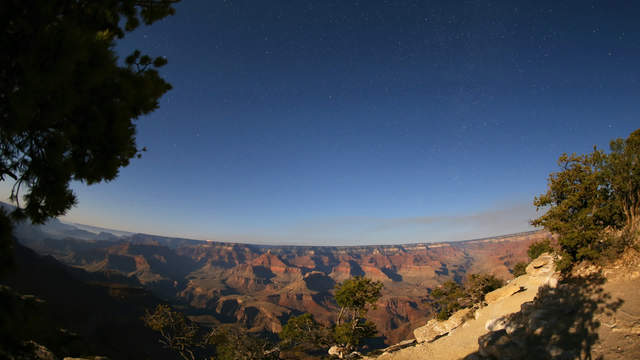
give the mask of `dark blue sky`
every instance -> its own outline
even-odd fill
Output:
[[[545,189],[547,177],[561,152],[588,152],[594,144],[605,147],[611,138],[624,137],[639,126],[640,54],[640,4],[626,1],[210,1],[183,0],[175,16],[131,34],[117,49],[124,56],[134,48],[168,58],[169,63],[161,72],[175,88],[162,99],[160,109],[139,121],[138,143],[150,150],[124,170],[115,182],[88,187],[77,186],[80,203],[65,219],[127,230],[211,239],[269,243],[332,244],[397,243],[462,239],[528,230],[528,220],[536,215],[530,201]]]

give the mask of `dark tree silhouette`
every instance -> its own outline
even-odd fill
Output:
[[[137,50],[120,63],[114,52],[115,42],[143,23],[147,25],[174,13],[173,5],[180,0],[118,0],[112,1],[9,0],[0,2],[0,27],[2,31],[0,59],[0,181],[13,181],[11,200],[19,206],[11,214],[14,219],[29,219],[35,223],[42,223],[51,217],[62,215],[77,202],[69,186],[71,180],[92,184],[115,179],[120,168],[128,165],[131,158],[138,156],[146,149],[137,147],[135,119],[158,108],[158,99],[172,87],[160,77],[157,69],[167,63],[163,57],[152,58]],[[2,249],[10,245],[10,227],[4,225],[7,214],[0,211]]]

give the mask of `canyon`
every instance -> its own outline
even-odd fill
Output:
[[[22,226],[15,231],[19,242],[41,254],[51,256],[71,267],[84,270],[89,274],[99,274],[102,280],[148,290],[158,297],[181,309],[195,321],[210,326],[222,323],[238,323],[255,333],[278,333],[289,317],[308,312],[319,322],[329,326],[334,319],[338,310],[332,296],[335,285],[353,276],[363,276],[382,282],[384,286],[382,298],[368,316],[377,326],[379,333],[378,343],[393,344],[410,337],[413,329],[426,323],[432,316],[432,306],[427,295],[431,289],[450,279],[461,281],[470,273],[490,273],[504,279],[513,278],[510,271],[515,263],[528,260],[526,251],[530,243],[551,237],[543,230],[468,241],[377,246],[274,246],[190,240],[142,234],[114,234],[107,232],[89,231],[73,225],[56,222],[42,227]]]

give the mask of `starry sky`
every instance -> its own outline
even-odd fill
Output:
[[[159,110],[138,120],[138,143],[150,150],[122,171],[118,180],[89,187],[74,183],[80,202],[63,220],[139,232],[204,239],[275,244],[344,245],[385,244],[468,239],[531,230],[528,221],[536,215],[532,197],[545,191],[547,175],[557,169],[556,160],[562,152],[586,153],[640,127],[640,3],[628,1],[383,1],[185,0],[176,6],[176,16],[137,30],[117,45],[122,58],[136,48],[156,56],[166,56],[170,62],[160,72],[175,88],[162,98]]]

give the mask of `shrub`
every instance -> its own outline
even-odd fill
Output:
[[[526,272],[527,263],[523,262],[519,262],[515,264],[512,270],[512,273],[514,277],[518,277],[523,275],[527,273]]]
[[[441,286],[432,290],[430,297],[435,301],[436,311],[438,312],[436,316],[438,320],[446,320],[454,312],[458,310],[462,307],[460,302],[465,296],[464,288],[459,284],[452,280],[449,280],[441,285]]]
[[[251,334],[248,331],[237,326],[228,324],[216,327],[209,335],[207,343],[215,346],[215,356],[210,359],[226,360],[247,359],[274,360],[279,359],[279,348],[265,338]]]
[[[444,283],[439,287],[432,290],[430,296],[434,301],[437,313],[436,318],[439,320],[445,320],[451,316],[454,312],[463,308],[481,304],[484,300],[484,295],[504,285],[503,281],[492,275],[484,274],[470,274],[463,286],[451,280]]]
[[[286,348],[303,347],[309,349],[321,348],[327,346],[330,342],[330,337],[327,328],[316,322],[310,313],[306,313],[296,317],[291,317],[283,327],[279,335],[281,342],[281,347]]]
[[[540,256],[542,254],[546,252],[550,252],[554,251],[550,244],[550,240],[549,239],[545,239],[545,240],[537,242],[532,243],[529,247],[527,253],[530,259],[533,260]]]
[[[468,278],[465,284],[465,291],[469,300],[470,305],[477,304],[484,301],[484,295],[503,286],[504,282],[493,275],[485,274],[471,274]]]
[[[199,330],[197,325],[188,320],[182,313],[173,310],[167,305],[158,305],[153,312],[146,310],[143,319],[146,326],[159,333],[161,337],[160,342],[163,346],[172,350],[179,354],[184,360],[196,360],[196,349],[202,347],[203,343],[199,336]]]

